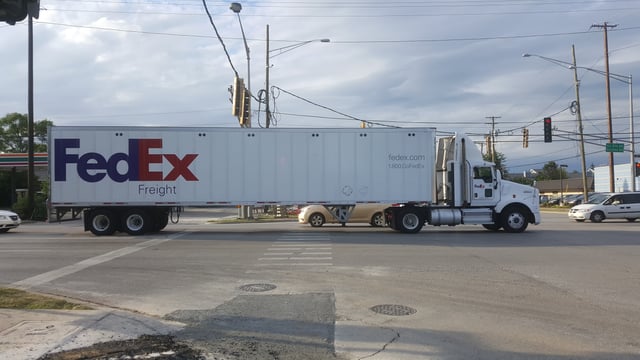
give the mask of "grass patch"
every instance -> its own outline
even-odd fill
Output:
[[[0,287],[0,308],[15,309],[47,309],[70,310],[92,310],[92,308],[84,305],[72,303],[62,299],[31,293],[21,290],[9,288],[4,288]]]

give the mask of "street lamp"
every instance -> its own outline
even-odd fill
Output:
[[[238,19],[240,26],[243,39],[246,53],[247,63],[247,90],[251,95],[250,67],[250,51],[248,46],[240,16],[240,13],[242,9],[242,5],[236,2],[230,3],[230,10],[237,14]],[[248,123],[244,126],[251,127],[251,122],[249,116]]]
[[[266,25],[266,61],[265,92],[265,101],[266,123],[266,128],[270,128],[271,118],[269,99],[269,91],[270,93],[269,84],[270,58],[277,56],[313,42],[320,42],[327,43],[331,40],[327,38],[305,41],[275,49],[270,50],[269,45],[270,44],[269,37],[269,25]],[[278,52],[274,55],[271,55],[272,52]]]
[[[629,94],[629,115],[630,137],[630,166],[631,182],[632,186],[631,191],[636,191],[635,174],[635,148],[633,102],[633,88],[632,75],[630,74],[627,76],[608,72],[609,78],[628,84]],[[596,73],[607,77],[607,72],[599,70],[585,67],[573,66],[574,69],[582,69]],[[608,142],[612,142],[611,138]]]
[[[561,164],[560,167],[560,198],[559,205],[564,205],[563,186],[563,168],[567,168],[567,165],[565,164]]]
[[[583,194],[583,200],[586,204],[588,200],[588,194],[586,168],[586,164],[584,144],[584,137],[581,113],[581,104],[579,94],[579,80],[577,74],[576,65],[575,48],[572,44],[572,55],[573,63],[571,63],[538,55],[525,53],[521,56],[528,57],[534,56],[565,68],[569,67],[569,68],[573,67],[574,73],[574,83],[576,99],[576,118],[578,122],[578,128],[580,143],[581,166]]]

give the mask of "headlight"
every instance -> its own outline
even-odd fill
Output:
[[[9,217],[5,215],[0,215],[0,220],[9,220]]]

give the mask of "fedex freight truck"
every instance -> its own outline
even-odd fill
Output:
[[[135,235],[162,230],[167,224],[171,210],[185,206],[323,204],[345,223],[355,205],[363,203],[391,203],[396,205],[386,209],[385,215],[390,228],[404,232],[418,232],[425,223],[437,225],[480,224],[491,230],[524,231],[529,223],[539,224],[538,190],[503,180],[492,163],[485,162],[476,146],[464,134],[436,139],[434,128],[306,129],[198,128],[159,127],[76,127],[54,126],[49,129],[50,206],[55,209],[69,209],[83,213],[85,229],[96,235],[110,235],[119,230]]]

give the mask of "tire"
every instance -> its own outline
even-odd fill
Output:
[[[501,226],[499,224],[495,224],[496,223],[492,224],[482,224],[483,227],[488,230],[492,231],[496,231],[500,230]]]
[[[116,218],[112,211],[105,209],[96,209],[90,213],[89,218],[89,223],[88,223],[90,232],[97,236],[109,236],[113,234],[117,229],[116,222]]]
[[[591,222],[598,223],[602,222],[605,218],[605,214],[600,211],[595,211],[597,212],[593,212],[590,217]]]
[[[164,229],[167,225],[169,221],[169,214],[167,213],[163,212],[159,213],[154,222],[155,223],[154,230],[156,231],[160,231]]]
[[[370,223],[371,226],[376,227],[383,227],[386,225],[384,216],[382,212],[376,212],[372,217]]]
[[[122,218],[122,226],[124,231],[130,235],[142,235],[147,232],[153,230],[153,226],[150,215],[145,210],[141,209],[132,209],[127,211]]]
[[[506,232],[513,233],[520,233],[525,231],[528,226],[528,222],[526,210],[519,206],[511,206],[504,209],[501,216],[502,226]]]
[[[627,218],[625,219],[629,222],[635,222],[637,218]]]
[[[398,226],[400,231],[404,233],[416,233],[420,231],[424,225],[424,220],[420,215],[418,211],[412,208],[407,208],[400,212],[400,218],[398,222]]]
[[[308,223],[313,227],[321,227],[325,222],[326,221],[324,216],[320,213],[314,213],[310,215],[308,219]]]

